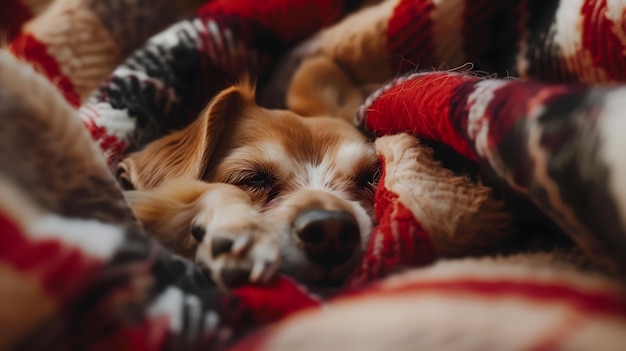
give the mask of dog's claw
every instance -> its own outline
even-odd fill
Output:
[[[243,234],[237,238],[232,246],[231,251],[234,255],[239,255],[247,249],[248,249],[250,245],[252,242],[252,236],[249,234]]]
[[[275,273],[279,264],[280,256],[278,252],[279,246],[270,226],[260,214],[256,210],[244,217],[245,221],[236,216],[220,221],[218,225],[213,225],[216,221],[206,221],[214,226],[206,228],[205,238],[200,244],[196,253],[196,260],[210,269],[213,281],[223,289],[229,289],[242,284],[264,282],[270,279]],[[195,223],[202,223],[203,221],[199,219]]]
[[[270,267],[266,270],[264,274],[261,278],[261,282],[267,282],[275,276],[278,270],[278,265],[270,265]]]
[[[274,260],[276,261],[269,261],[265,263],[264,269],[262,274],[257,281],[259,282],[263,282],[264,283],[269,281],[276,275],[279,268],[278,260]]]
[[[266,264],[266,262],[262,261],[256,261],[254,264],[250,274],[250,281],[254,283],[258,282],[259,280],[262,276],[265,270]]]

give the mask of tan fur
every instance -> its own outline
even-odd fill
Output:
[[[255,278],[268,275],[276,267],[279,246],[288,273],[297,274],[314,283],[325,278],[339,279],[347,274],[356,261],[372,225],[370,217],[373,211],[373,195],[367,181],[373,178],[378,169],[378,161],[372,145],[358,130],[340,119],[327,117],[303,118],[290,111],[263,109],[255,104],[253,88],[248,84],[239,84],[218,94],[196,121],[184,129],[173,133],[150,144],[143,150],[130,155],[118,166],[118,177],[136,190],[128,192],[128,198],[138,219],[147,231],[177,252],[190,257],[195,255],[196,260],[218,272],[228,265],[250,270]],[[331,272],[325,272],[309,263],[299,250],[292,226],[297,217],[306,209],[340,210],[351,214],[358,222],[361,235],[360,248],[351,260]],[[216,235],[244,243],[249,242],[241,252],[231,252],[227,259],[211,257],[212,241]],[[199,246],[190,232],[194,225],[205,228],[207,234]],[[254,178],[271,177],[271,189],[255,186]],[[220,280],[217,272],[213,277]]]
[[[352,123],[357,109],[369,94],[394,75],[390,68],[386,37],[388,22],[399,0],[388,0],[375,5],[366,7],[333,26],[324,30],[304,44],[299,50],[294,51],[295,56],[304,53],[304,58],[290,78],[290,82],[285,93],[285,104],[289,109],[306,116],[332,115],[338,116]]]
[[[253,207],[247,194],[237,187],[227,184],[211,184],[199,181],[178,179],[166,182],[155,188],[144,191],[128,191],[127,197],[137,216],[146,230],[168,248],[187,257],[202,257],[201,263],[208,267],[217,265],[211,256],[212,242],[208,240],[199,243],[190,234],[194,225],[203,222],[207,232],[225,235],[248,235],[258,246],[265,245],[271,272],[275,271],[278,258],[276,238],[270,235],[270,226]],[[226,286],[219,272],[213,272],[213,279],[222,286]],[[244,269],[251,270],[254,262],[244,259],[240,263]],[[234,253],[234,259],[239,258],[239,253]],[[221,257],[222,262],[228,258]]]
[[[388,58],[386,47],[387,43],[386,36],[381,34],[387,31],[388,22],[392,15],[393,11],[399,0],[387,0],[377,5],[366,8],[346,18],[337,24],[321,32],[319,41],[321,46],[319,53],[331,59],[347,70],[348,74],[361,84],[382,84],[394,74],[389,70]]]
[[[148,145],[144,150],[130,155],[118,165],[118,172],[119,176],[131,182],[136,190],[155,187],[168,179],[182,178],[187,179],[200,179],[216,146],[217,138],[211,138],[211,135],[219,136],[228,133],[228,129],[237,123],[236,118],[243,115],[245,108],[254,105],[254,97],[250,84],[226,89],[214,98],[214,102],[207,107],[195,121],[186,128],[166,136]]]
[[[348,122],[353,122],[356,110],[362,103],[366,97],[357,84],[336,63],[324,56],[319,56],[305,61],[294,75],[286,97],[286,104],[289,109],[304,116],[312,116],[331,115],[340,117]]]

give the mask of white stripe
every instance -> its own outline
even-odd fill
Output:
[[[475,89],[468,98],[469,111],[468,114],[468,135],[474,142],[478,154],[482,157],[488,157],[489,153],[488,146],[489,120],[485,116],[487,107],[492,100],[494,96],[495,91],[509,84],[511,81],[501,80],[484,80],[479,82],[475,85]]]
[[[175,47],[180,43],[180,39],[178,35],[182,30],[191,36],[190,37],[197,41],[196,31],[193,28],[195,22],[183,21],[173,25],[167,29],[154,36],[150,39],[148,43],[155,45],[169,47]]]
[[[190,341],[196,340],[201,332],[199,322],[201,320],[202,302],[197,296],[193,295],[187,295],[185,298],[185,302],[186,308],[189,314],[188,320],[193,322],[188,324],[187,333],[189,342]]]
[[[65,243],[79,248],[90,255],[98,258],[104,260],[111,258],[122,244],[124,240],[124,232],[122,228],[94,220],[70,219],[59,217],[54,215],[50,215],[34,222],[27,229],[31,237],[40,240],[45,240],[50,239],[61,240]]]
[[[99,103],[94,106],[85,105],[79,112],[82,117],[86,117],[89,115],[85,110],[97,111],[96,114],[96,118],[91,117],[91,121],[98,126],[106,129],[107,135],[111,135],[123,141],[128,141],[130,137],[135,130],[137,121],[129,115],[127,108],[122,110],[115,109],[108,103],[104,103]]]
[[[599,132],[601,136],[600,158],[609,166],[608,180],[607,184],[610,191],[616,204],[623,228],[626,228],[626,180],[626,152],[626,139],[624,136],[626,133],[626,88],[621,88],[608,94],[605,101],[603,109],[603,117],[599,122]]]
[[[607,80],[606,72],[602,69],[594,66],[591,53],[584,49],[582,41],[583,15],[581,15],[582,7],[586,0],[569,0],[566,2],[561,2],[557,10],[555,17],[556,21],[550,32],[554,31],[554,44],[559,48],[561,57],[568,71],[572,72],[576,72],[579,77],[580,81],[589,83]],[[593,21],[599,14],[598,12],[599,6],[597,5],[591,13],[587,13],[583,16],[591,16]]]
[[[182,291],[175,287],[168,287],[150,307],[147,314],[151,317],[157,317],[165,314],[169,319],[170,325],[169,324],[170,329],[173,333],[178,334],[182,331],[183,319],[182,312],[182,308],[184,301],[184,296]]]

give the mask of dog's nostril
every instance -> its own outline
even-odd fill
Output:
[[[356,244],[359,240],[359,230],[358,226],[355,221],[345,222],[342,229],[340,233],[339,240],[341,244],[346,246]]]
[[[311,210],[300,215],[294,224],[295,234],[302,244],[307,257],[317,263],[326,266],[332,266],[343,262],[349,259],[354,252],[360,239],[359,227],[353,216],[347,212],[343,211]]]
[[[297,234],[300,239],[305,243],[313,245],[321,244],[324,240],[324,228],[322,224],[323,223],[313,222],[307,225],[303,226],[300,230],[297,230]]]

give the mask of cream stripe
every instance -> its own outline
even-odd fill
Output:
[[[438,252],[444,255],[466,253],[472,250],[472,244],[482,247],[488,245],[508,234],[510,216],[502,210],[502,204],[493,200],[489,188],[475,184],[466,178],[457,176],[433,159],[432,151],[420,145],[413,135],[400,134],[379,138],[375,144],[378,153],[385,159],[386,171],[384,186],[399,197],[400,202],[411,211],[416,219],[429,234]]]
[[[104,28],[95,14],[90,11],[84,1],[76,0],[55,1],[46,12],[25,25],[24,30],[31,33],[46,46],[48,53],[55,58],[59,65],[62,73],[69,78],[83,102],[104,78],[111,73],[120,60],[120,52],[118,47]]]

